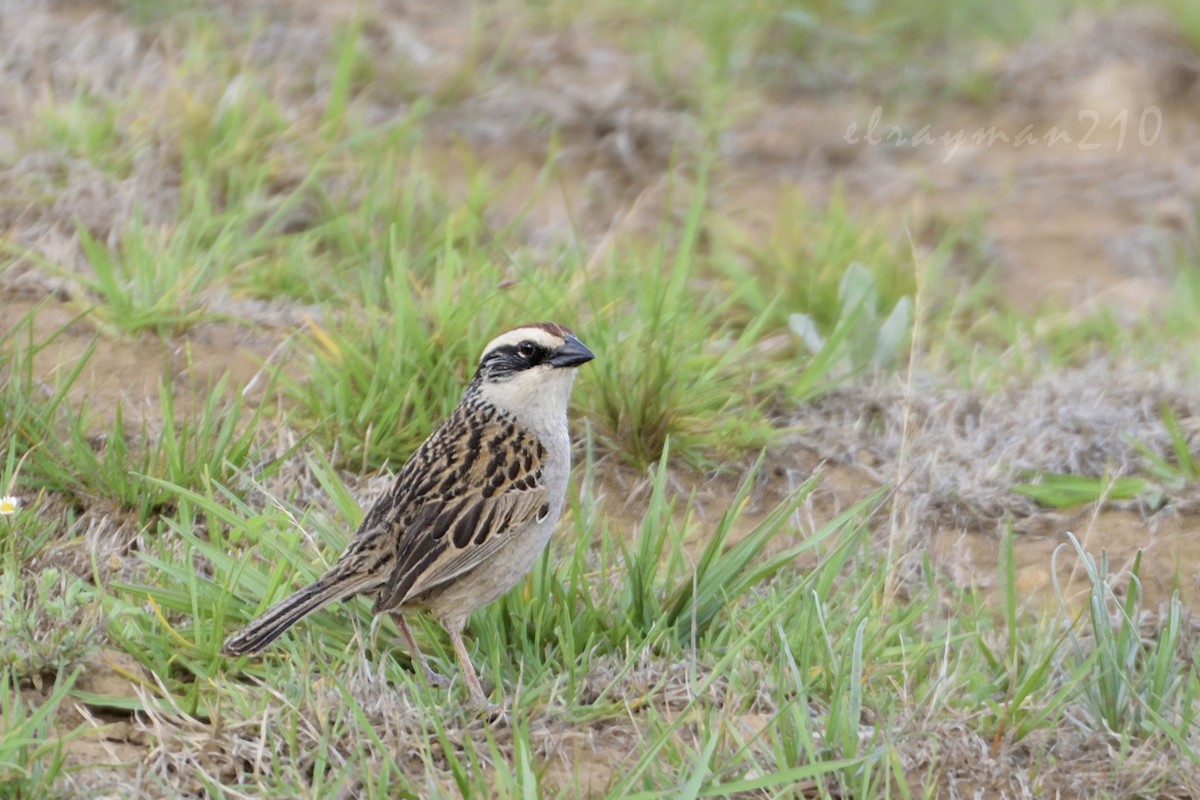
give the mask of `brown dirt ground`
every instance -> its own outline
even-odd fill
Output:
[[[786,195],[797,192],[818,206],[840,189],[852,210],[887,214],[916,234],[977,218],[1004,299],[1027,310],[1053,299],[1070,315],[1104,305],[1129,322],[1157,312],[1170,300],[1172,247],[1195,250],[1200,168],[1197,58],[1159,18],[1138,15],[1117,21],[1083,19],[1058,40],[1034,43],[1006,55],[997,69],[1003,91],[996,106],[946,102],[879,117],[880,143],[845,141],[850,123],[865,138],[875,104],[851,96],[803,96],[783,89],[739,98],[746,112],[727,131],[713,185],[714,204],[752,233],[775,226]],[[506,77],[487,95],[467,98],[435,114],[426,126],[426,156],[450,195],[465,184],[463,153],[508,183],[495,213],[525,216],[529,243],[549,249],[578,240],[593,251],[610,238],[654,230],[662,218],[670,150],[695,139],[698,124],[687,114],[662,103],[638,81],[633,59],[571,33],[526,36],[513,46],[510,58],[542,75],[537,86]],[[775,457],[777,468],[760,491],[764,504],[824,464],[827,478],[806,511],[817,523],[900,476],[909,548],[928,548],[938,566],[958,582],[992,593],[996,586],[999,526],[1010,515],[1018,521],[1016,578],[1024,596],[1051,603],[1051,556],[1070,530],[1092,551],[1106,550],[1118,570],[1142,550],[1146,593],[1155,605],[1176,588],[1193,612],[1200,607],[1200,519],[1192,502],[1155,515],[1129,506],[1046,513],[1000,491],[973,497],[942,470],[957,470],[965,482],[989,472],[987,445],[956,463],[933,412],[924,427],[861,425],[882,406],[902,407],[914,398],[895,388],[867,387],[843,407],[836,398],[799,411],[791,422],[808,431]],[[129,411],[153,412],[160,379],[168,375],[186,413],[189,387],[207,387],[228,369],[234,388],[248,386],[288,332],[287,324],[257,334],[214,322],[167,343],[151,336],[101,336],[75,392],[102,413],[123,401]],[[62,281],[26,268],[0,275],[0,329],[40,303],[33,335],[64,331],[37,359],[37,371],[47,378],[70,367],[96,332]],[[431,10],[369,8],[383,62],[402,49],[436,54],[417,71],[431,88],[457,73],[468,43],[455,17]],[[33,244],[60,264],[76,263],[78,246],[63,231],[81,202],[105,203],[102,193],[38,215],[8,196],[7,238]],[[582,796],[603,788],[625,743],[566,741],[549,766],[549,783],[576,784]],[[128,32],[129,22],[105,3],[80,2],[31,10],[33,28],[65,40],[99,31]],[[92,711],[97,724],[111,722],[101,737],[71,745],[72,762],[130,763],[143,757],[146,742],[127,722]],[[1141,393],[1173,398],[1195,411],[1178,387],[1137,372],[1105,367],[1076,376],[1062,392],[1127,377],[1129,394],[1101,411],[1136,414]],[[547,140],[525,122],[538,114],[553,121],[563,136],[556,182],[531,200],[531,189],[547,155]],[[311,35],[352,4],[299,3],[282,15],[297,35]],[[947,391],[923,399],[930,409],[988,403],[970,391]],[[616,496],[637,498],[639,477],[615,471],[604,479]],[[896,144],[893,123],[911,137],[926,124],[936,140],[948,134],[952,143]],[[1025,127],[1041,138],[1056,125],[1074,144],[1013,142]],[[707,484],[705,505],[717,510],[736,482],[722,478]],[[1011,139],[988,145],[969,141],[973,131],[995,127]],[[1158,135],[1138,141],[1138,122],[1161,114]],[[1075,558],[1060,558],[1060,580],[1079,580]],[[89,207],[93,220],[116,224],[118,210]],[[636,527],[635,503],[614,510],[614,518]],[[1010,423],[992,435],[1020,439],[1023,426]],[[1152,439],[1152,414],[1129,425]],[[10,86],[3,105],[11,112],[24,103]],[[1054,419],[1052,400],[1042,397],[1038,420]],[[123,681],[120,673],[99,671],[102,680]],[[987,413],[974,415],[986,439]],[[680,473],[682,486],[698,478]],[[956,130],[969,138],[955,145]]]

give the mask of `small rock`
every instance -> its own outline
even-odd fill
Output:
[[[102,697],[123,700],[139,698],[135,687],[147,678],[145,669],[129,654],[113,649],[104,649],[93,654],[84,662],[84,670],[75,686],[77,690]]]

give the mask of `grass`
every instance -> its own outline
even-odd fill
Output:
[[[78,671],[60,676],[49,695],[35,704],[28,703],[20,690],[12,673],[6,671],[0,681],[0,730],[4,735],[0,739],[0,784],[5,793],[15,797],[40,795],[64,773],[65,745],[85,732],[82,726],[64,735],[54,736],[54,714],[61,704],[68,699],[73,684],[78,676]]]
[[[94,44],[106,80],[88,80],[64,53],[15,48],[13,59],[47,57],[56,77],[31,101],[7,202],[21,211],[0,251],[0,487],[21,505],[0,518],[0,797],[74,796],[118,784],[132,796],[393,797],[940,797],[975,774],[981,752],[999,766],[984,794],[1036,786],[1094,796],[1183,795],[1198,788],[1196,642],[1179,596],[1153,607],[1142,588],[1145,561],[1120,574],[1073,538],[1054,557],[1087,577],[1084,613],[1062,587],[1041,607],[1026,596],[1016,564],[1021,513],[1134,505],[1186,515],[1198,483],[1190,395],[1140,383],[1119,437],[1094,437],[1060,460],[1056,448],[1086,404],[1011,409],[1023,422],[998,434],[984,423],[991,398],[1038,380],[1096,395],[1095,364],[1168,365],[1185,387],[1197,365],[1177,344],[1195,333],[1196,266],[1182,248],[1173,300],[1163,316],[1124,326],[1115,314],[1020,313],[995,296],[981,216],[915,234],[837,187],[826,204],[787,190],[759,229],[728,214],[727,132],[752,120],[760,98],[810,88],[913,86],[977,104],[988,100],[986,58],[1090,3],[1022,4],[999,18],[978,4],[629,2],[553,1],[446,20],[436,49],[380,11],[313,23],[188,5],[177,13],[121,2],[58,31]],[[415,634],[437,670],[456,676],[448,694],[419,681],[394,625],[360,599],[313,614],[259,658],[221,657],[224,635],[325,570],[388,477],[456,402],[483,345],[499,329],[534,318],[568,322],[599,357],[581,371],[571,411],[578,464],[555,544],[511,594],[472,615],[467,643],[481,676],[511,700],[508,724],[486,725],[469,712],[448,637],[420,619]],[[989,508],[1008,516],[990,591],[954,584],[924,545],[944,522],[990,529],[949,487],[929,487],[926,456],[951,438],[1029,437],[1012,463],[960,464],[964,483],[1012,476]],[[104,697],[76,682],[98,649],[121,651],[138,666],[118,675],[128,690]],[[78,760],[111,721],[132,730],[140,766]],[[145,63],[126,60],[119,35],[73,28],[103,22],[156,43]],[[678,140],[646,142],[640,111],[678,114]],[[601,67],[639,107],[610,106],[588,76]],[[229,343],[254,354],[253,377],[238,372]],[[904,410],[904,441],[888,440],[892,404]],[[600,43],[575,61],[557,51],[574,40]],[[820,79],[850,59],[848,84]],[[534,177],[509,169],[515,150]],[[131,367],[130,352],[164,354]],[[202,351],[220,367],[205,379]]]
[[[100,423],[86,405],[70,406],[65,399],[94,352],[94,340],[42,401],[36,399],[42,388],[34,374],[34,359],[38,351],[48,345],[61,330],[41,342],[18,342],[15,335],[9,339],[13,346],[7,372],[5,412],[2,429],[10,447],[10,457],[24,460],[27,485],[56,491],[80,502],[101,496],[136,514],[143,525],[165,508],[169,500],[146,476],[161,477],[180,485],[192,486],[202,479],[223,476],[259,457],[261,444],[253,439],[263,406],[244,415],[240,394],[226,400],[224,378],[211,388],[187,419],[177,415],[175,393],[167,375],[159,388],[159,403],[153,426],[146,418],[137,427],[126,423],[123,405],[115,406],[111,424]],[[270,463],[259,463],[260,471],[270,469]]]
[[[1130,444],[1142,461],[1140,474],[1095,476],[1044,471],[1034,471],[1026,476],[1033,479],[1028,483],[1018,483],[1013,486],[1014,490],[1049,508],[1064,508],[1090,503],[1135,501],[1152,510],[1157,510],[1174,497],[1184,496],[1195,484],[1200,475],[1188,436],[1181,427],[1177,412],[1164,403],[1159,412],[1165,447],[1158,448],[1132,438]]]

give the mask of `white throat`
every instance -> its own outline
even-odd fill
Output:
[[[519,423],[543,439],[565,435],[570,396],[576,373],[575,369],[558,369],[550,367],[539,367],[518,374],[509,380],[498,382],[484,381],[479,391],[481,399],[514,416]]]

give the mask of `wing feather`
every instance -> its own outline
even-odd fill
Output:
[[[541,518],[547,499],[542,475],[546,452],[539,439],[493,409],[460,407],[423,445],[396,478],[387,515],[376,514],[379,504],[369,512],[363,526],[377,516],[375,523],[399,526],[393,572],[376,597],[376,611],[396,608],[432,591],[481,565],[517,531]]]

